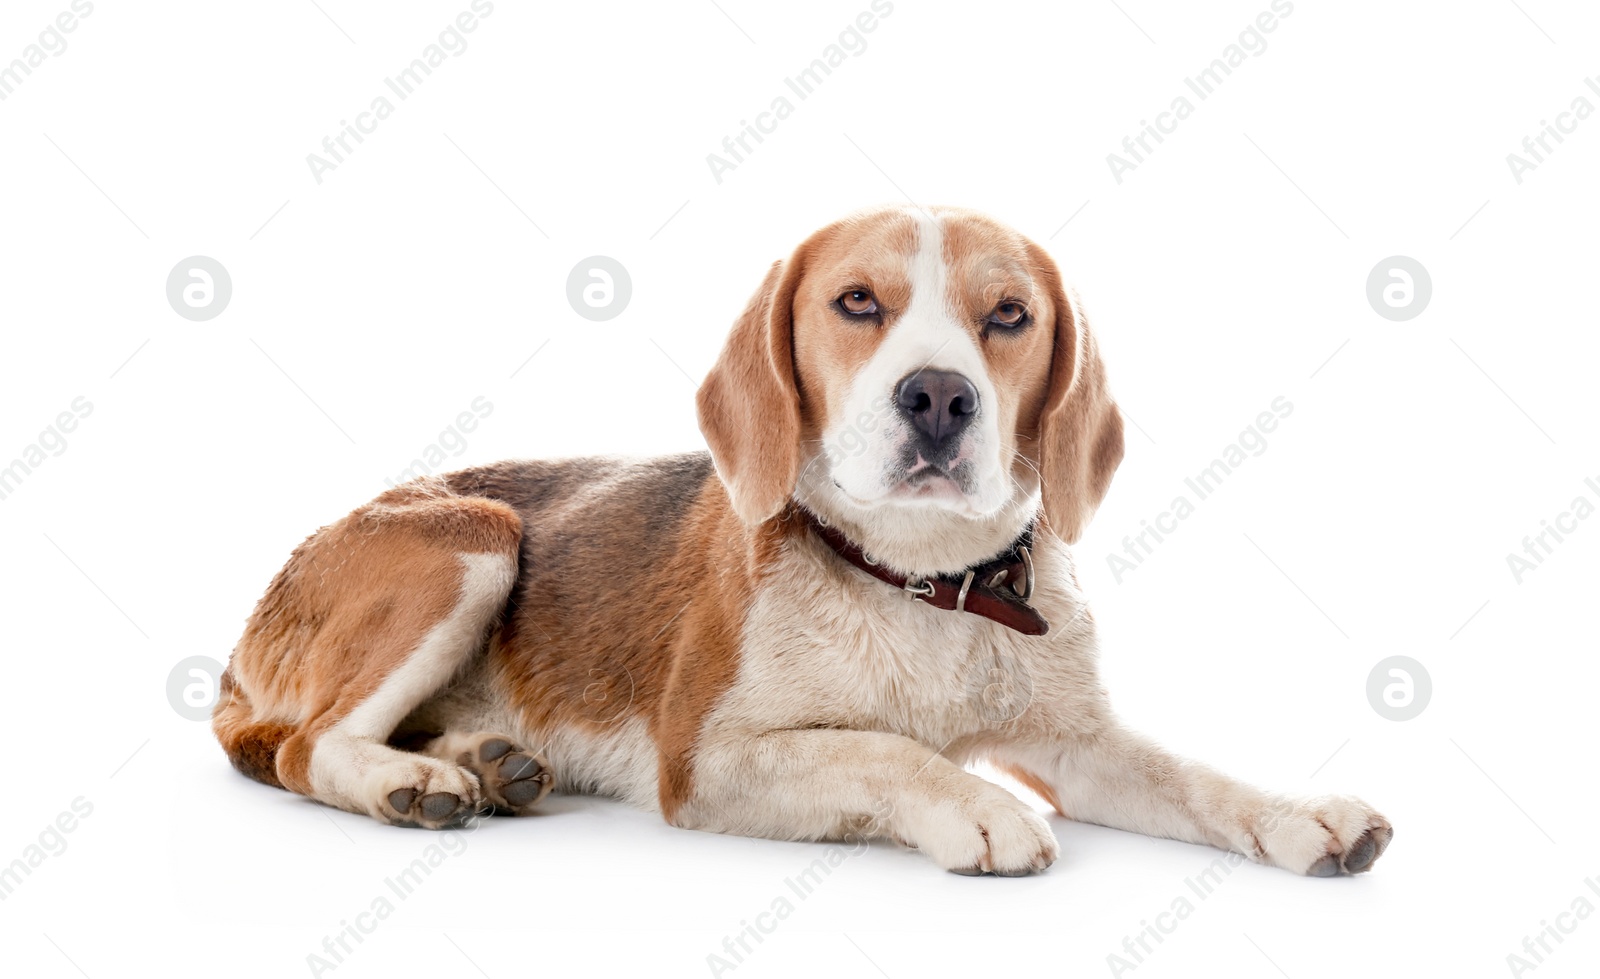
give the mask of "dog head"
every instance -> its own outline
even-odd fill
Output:
[[[1102,497],[1123,452],[1122,427],[1089,326],[1045,251],[1021,235],[979,214],[962,210],[906,208],[859,213],[813,233],[787,260],[776,262],[734,326],[724,351],[698,392],[699,421],[735,510],[749,524],[777,516],[791,496],[830,520],[857,527],[891,521],[984,526],[1012,535],[1042,511],[1050,529],[1069,542],[1077,539]]]

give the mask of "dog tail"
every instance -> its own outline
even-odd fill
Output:
[[[235,769],[251,779],[278,788],[285,788],[277,775],[276,760],[279,746],[297,730],[293,725],[256,721],[250,699],[234,679],[231,663],[220,678],[218,700],[212,716],[213,731]]]

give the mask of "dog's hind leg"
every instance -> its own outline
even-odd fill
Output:
[[[365,813],[387,823],[440,828],[458,824],[476,811],[509,799],[486,797],[480,773],[485,763],[464,766],[454,758],[402,751],[386,743],[403,720],[421,704],[447,687],[482,650],[489,630],[499,619],[516,580],[521,524],[514,510],[494,501],[453,495],[439,481],[424,480],[392,490],[301,544],[262,599],[229,665],[234,690],[220,699],[213,725],[236,767],[250,775],[348,811]]]

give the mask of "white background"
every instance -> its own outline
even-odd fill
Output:
[[[1104,675],[1122,714],[1172,747],[1266,786],[1359,793],[1395,822],[1395,843],[1371,875],[1328,881],[1242,866],[1130,974],[1140,976],[1508,975],[1507,957],[1600,876],[1593,826],[1594,606],[1600,519],[1589,519],[1519,584],[1505,561],[1599,476],[1593,287],[1600,120],[1588,119],[1518,184],[1505,160],[1600,75],[1599,12],[1575,2],[1295,3],[1261,51],[1202,103],[1183,85],[1267,8],[1267,1],[944,5],[898,0],[867,42],[802,103],[783,87],[867,7],[866,1],[495,5],[465,49],[401,103],[384,88],[469,2],[100,3],[0,106],[1,466],[82,395],[94,411],[0,506],[4,583],[2,864],[18,857],[79,796],[94,809],[0,906],[8,975],[291,976],[437,837],[383,827],[244,780],[230,769],[207,729],[168,706],[167,673],[188,655],[225,659],[253,603],[294,543],[383,488],[480,395],[494,406],[451,467],[511,457],[698,449],[691,394],[762,271],[814,228],[860,205],[911,200],[978,207],[1049,246],[1088,303],[1130,431],[1127,458],[1078,555],[1106,647]],[[826,848],[687,833],[605,800],[561,799],[542,818],[490,821],[337,967],[335,975],[710,975],[707,958]],[[1106,957],[1172,904],[1217,852],[1056,820],[1063,858],[1035,879],[963,879],[888,845],[848,860],[729,976],[1111,975]],[[1295,409],[1254,456],[1120,584],[1106,561],[1279,395]],[[179,318],[164,299],[168,271],[189,255],[213,256],[232,273],[232,303],[208,323]],[[1365,298],[1368,271],[1390,255],[1413,256],[1432,273],[1432,303],[1407,323],[1379,318]],[[1432,675],[1433,701],[1414,721],[1385,721],[1366,700],[1368,671],[1396,653],[1415,657]],[[568,271],[596,253],[630,269],[634,297],[619,318],[595,324],[567,305]],[[394,113],[318,185],[304,158],[382,93]],[[1195,112],[1119,185],[1105,157],[1181,94]],[[719,185],[704,158],[784,93],[795,111]],[[68,0],[9,0],[0,11],[0,64],[20,55]],[[1538,977],[1592,975],[1600,958],[1600,920],[1589,918],[1537,968]]]

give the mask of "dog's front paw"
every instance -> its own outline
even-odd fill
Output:
[[[1357,874],[1368,870],[1385,850],[1393,836],[1393,829],[1385,818],[1359,799],[1341,796],[1329,796],[1306,800],[1279,800],[1266,806],[1253,822],[1252,833],[1259,847],[1258,859],[1299,874],[1322,877]]]
[[[373,816],[392,825],[433,829],[451,829],[463,825],[483,806],[482,791],[474,774],[459,767],[419,757],[412,760],[388,765],[373,773],[368,811]]]
[[[967,804],[942,806],[923,814],[912,829],[912,843],[949,871],[972,876],[991,873],[1001,876],[1021,876],[1047,869],[1059,856],[1059,845],[1049,824],[1040,814],[997,786],[993,793],[986,792]]]

